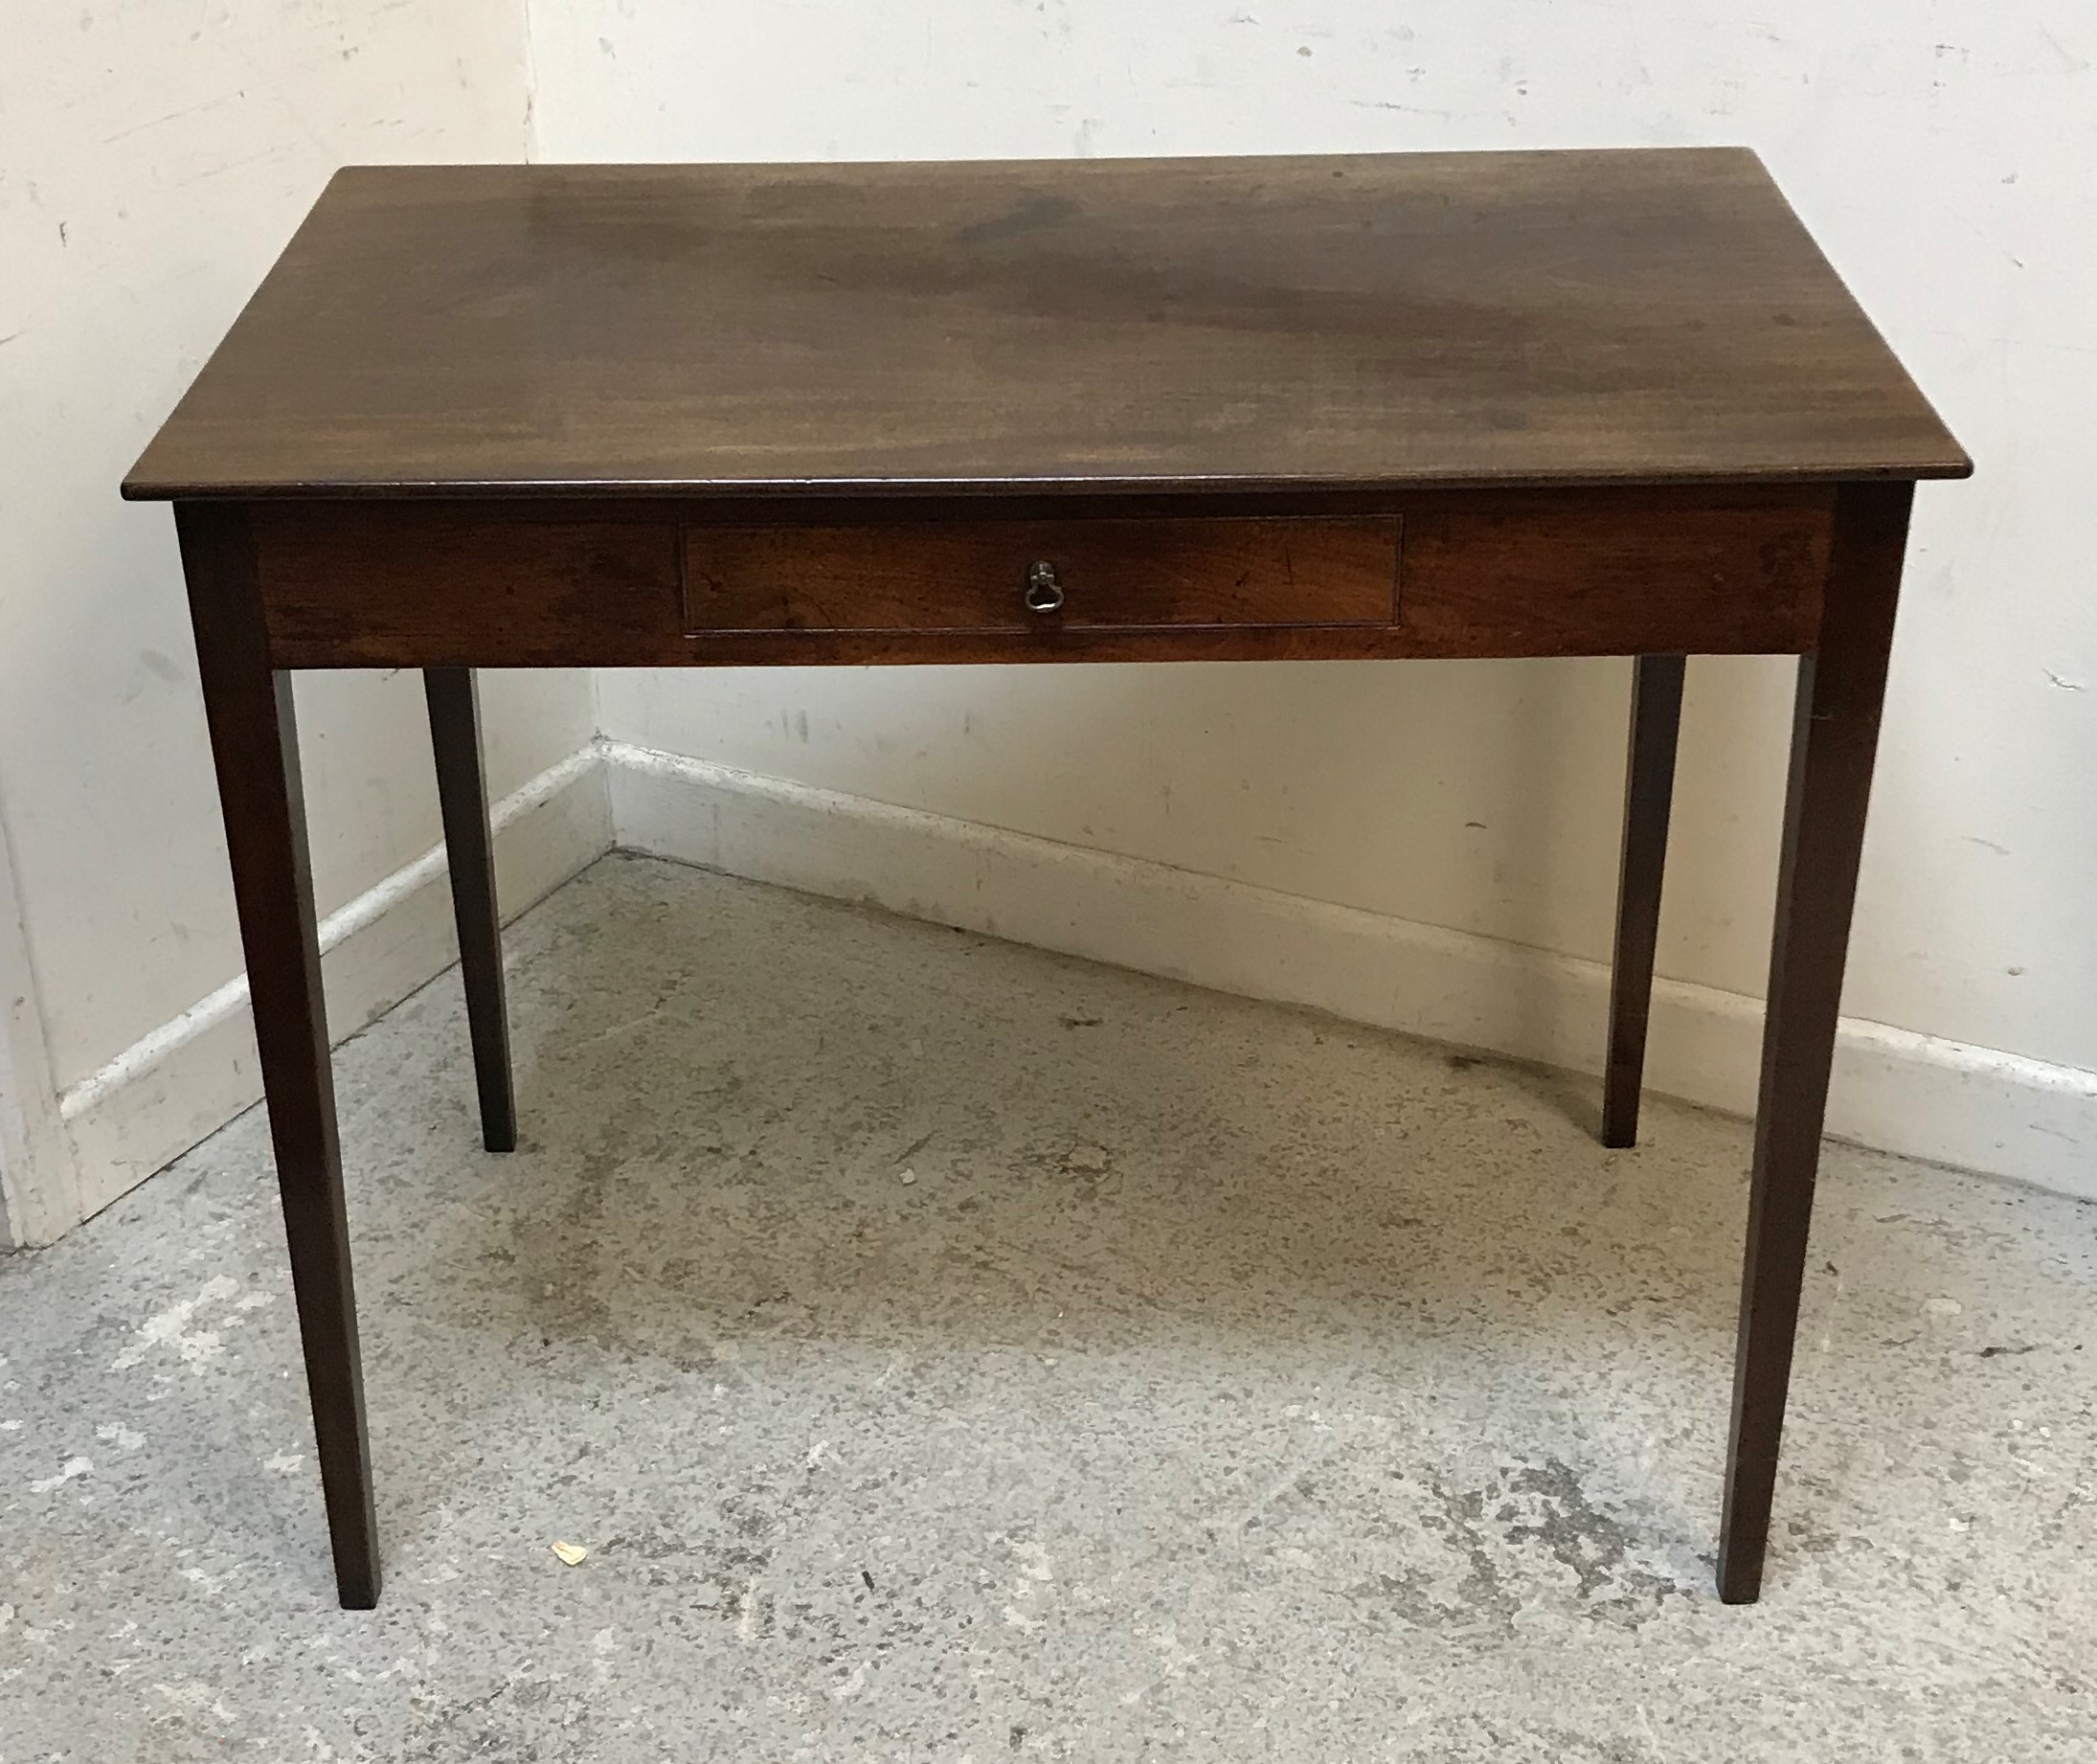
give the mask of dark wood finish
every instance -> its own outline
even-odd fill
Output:
[[[380,1579],[346,1210],[290,676],[270,669],[245,516],[237,508],[191,505],[177,509],[177,521],[249,981],[340,1600],[345,1609],[370,1609],[376,1603]]]
[[[1404,624],[1425,653],[1520,655],[1803,651],[1815,643],[1835,492],[1817,487],[1781,490],[1628,491],[1444,498],[1411,513],[1406,531]]]
[[[130,496],[474,493],[822,492],[1355,488],[1959,476],[1971,467],[1748,150],[1717,148],[1289,158],[684,167],[517,166],[350,168],[339,173],[126,483]]]
[[[1601,1138],[1606,1147],[1628,1148],[1636,1141],[1665,855],[1675,773],[1685,660],[1681,655],[1647,655],[1635,661],[1631,712],[1627,779]]]
[[[1804,653],[1765,1060],[1721,1565],[1723,1596],[1751,1599],[1759,1585],[1876,725],[1912,482],[1972,469],[1748,152],[1696,149],[1304,159],[857,166],[354,168],[339,174],[123,487],[127,497],[176,499],[226,813],[344,1603],[370,1603],[378,1588],[340,1178],[288,693],[272,667],[426,667],[445,796],[485,1123],[495,1122],[500,953],[464,669],[487,666],[788,665],[1632,654],[1639,657],[1607,1131],[1630,1137],[1648,1000],[1680,656],[1710,652]],[[1020,558],[1071,559],[1061,618],[1017,620]]]
[[[426,695],[485,1150],[506,1154],[515,1148],[517,1133],[505,994],[499,913],[475,674],[469,667],[425,669]]]
[[[677,530],[672,523],[610,523],[561,519],[557,507],[530,524],[482,517],[468,505],[368,509],[349,506],[260,505],[252,513],[273,658],[282,667],[564,665],[576,665],[626,655],[666,660],[682,633]]]
[[[687,628],[693,632],[916,630],[945,632],[1169,628],[1174,626],[1386,625],[1396,616],[1399,523],[1394,519],[1148,519],[890,524],[857,528],[692,527],[686,533],[684,585]],[[1030,570],[1040,563],[1051,567],[1064,602],[1051,612],[1030,610],[1026,599]]]
[[[1751,1602],[1760,1591],[1853,907],[1912,497],[1912,485],[1849,486],[1842,493],[1819,650],[1800,662],[1766,1022],[1719,1569],[1720,1596],[1729,1603]]]
[[[1060,522],[1031,504],[1021,522],[983,521],[981,502],[939,504],[939,517],[841,529],[828,503],[757,528],[746,501],[716,522],[703,505],[518,501],[385,504],[349,501],[256,504],[252,514],[273,659],[278,667],[600,666],[1372,658],[1687,652],[1797,653],[1815,642],[1835,493],[1830,486],[1432,493],[1382,500],[1382,513],[1170,516],[1151,501],[1138,517],[1091,500]],[[1073,559],[1065,615],[1021,625],[1015,560],[1045,552]],[[787,619],[809,622],[801,630],[693,630],[703,619]],[[1085,607],[1101,580],[1129,624],[1091,622]],[[813,628],[822,617],[907,624],[912,629]],[[1388,607],[1392,527],[1402,538],[1395,622]],[[1003,628],[937,626],[958,617],[1009,621]]]

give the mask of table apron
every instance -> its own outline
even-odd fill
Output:
[[[272,665],[279,667],[910,664],[1808,652],[1818,641],[1837,486],[1807,485],[1422,492],[1325,510],[1313,499],[1198,498],[1133,508],[1071,503],[1066,510],[948,504],[933,510],[902,499],[852,504],[390,498],[253,502],[244,508]],[[1026,606],[1030,568],[1063,560],[1069,595],[1050,612]]]

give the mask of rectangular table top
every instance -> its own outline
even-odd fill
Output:
[[[1955,477],[1971,464],[1840,283],[1753,154],[1739,148],[1328,157],[819,165],[386,167],[341,170],[124,486],[129,498],[431,495],[1288,491]]]

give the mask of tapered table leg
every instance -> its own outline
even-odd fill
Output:
[[[1913,485],[1847,485],[1840,491],[1819,647],[1800,662],[1769,990],[1718,1578],[1721,1596],[1727,1603],[1752,1602],[1760,1591],[1854,899]]]
[[[1609,1049],[1605,1079],[1602,1142],[1609,1147],[1632,1147],[1636,1139],[1665,855],[1675,773],[1685,659],[1678,654],[1637,657],[1635,665],[1616,931],[1609,1017]]]
[[[436,667],[423,670],[485,1149],[506,1153],[515,1148],[516,1128],[492,847],[474,671],[463,667]]]
[[[177,521],[247,968],[340,1599],[345,1608],[369,1609],[376,1603],[380,1577],[346,1211],[290,679],[270,669],[245,511],[236,505],[179,504]]]

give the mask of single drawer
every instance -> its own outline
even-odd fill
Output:
[[[1399,546],[1397,517],[1364,518],[1085,519],[811,528],[686,527],[684,537],[685,617],[688,632],[901,631],[997,632],[1388,625],[1395,616]]]

